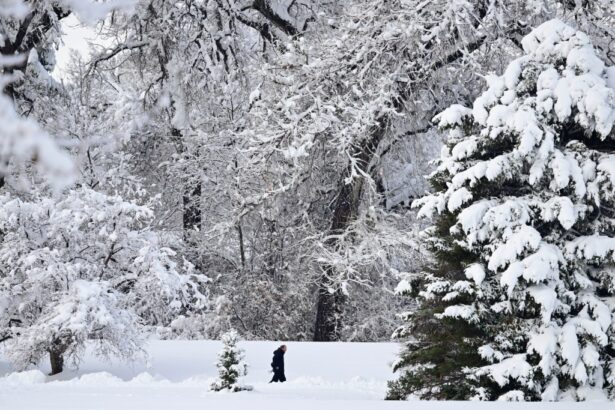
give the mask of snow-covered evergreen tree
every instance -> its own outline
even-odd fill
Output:
[[[17,368],[24,368],[50,354],[52,373],[61,372],[65,358],[77,362],[87,341],[92,340],[97,353],[104,356],[113,355],[130,359],[140,351],[140,324],[165,325],[187,308],[205,304],[202,287],[174,259],[174,254],[151,228],[152,211],[146,207],[85,188],[75,188],[56,198],[40,197],[27,201],[8,194],[0,196],[0,338],[7,339],[7,354]]]
[[[240,378],[247,375],[247,370],[248,366],[244,361],[244,350],[238,347],[239,335],[234,329],[232,329],[224,334],[221,339],[223,344],[223,348],[218,355],[218,362],[215,364],[218,369],[218,379],[211,385],[211,389],[215,391],[228,390],[234,392],[245,390],[252,390],[251,386],[247,386],[240,383]]]
[[[443,149],[437,170],[430,178],[436,192],[414,203],[421,216],[434,217],[434,225],[425,232],[435,260],[428,272],[401,283],[401,293],[416,293],[422,302],[419,310],[407,316],[408,323],[397,334],[411,338],[396,367],[403,375],[390,384],[389,398],[398,399],[413,395],[429,398],[500,400],[583,400],[600,394],[615,398],[615,302],[615,194],[615,67],[607,67],[586,35],[555,19],[540,25],[522,40],[524,55],[511,62],[502,76],[487,75],[488,89],[476,99],[472,109],[455,104],[435,118],[441,128],[450,130],[448,146]]]

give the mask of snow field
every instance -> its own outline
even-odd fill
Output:
[[[211,403],[207,408],[221,408],[222,403],[238,403],[239,408],[245,408],[245,402],[323,400],[381,401],[385,394],[387,381],[391,376],[390,364],[394,359],[398,349],[397,345],[388,343],[369,343],[353,344],[345,343],[323,344],[296,342],[287,343],[290,348],[285,358],[288,382],[284,384],[267,384],[272,375],[269,371],[273,351],[280,344],[275,342],[243,342],[239,345],[246,350],[246,360],[249,365],[248,375],[244,380],[246,384],[254,385],[255,391],[247,393],[214,393],[207,390],[217,374],[215,360],[222,343],[215,341],[151,341],[147,347],[149,360],[130,364],[102,361],[87,354],[78,370],[68,370],[54,377],[45,376],[50,369],[45,361],[38,368],[18,373],[12,372],[9,364],[0,354],[0,409],[48,409],[71,408],[83,410],[90,409],[133,409],[202,408],[204,402]]]
[[[249,368],[245,382],[255,387],[253,392],[217,393],[207,391],[216,374],[215,360],[222,343],[215,341],[151,341],[147,347],[149,360],[130,364],[102,361],[87,354],[78,370],[68,370],[61,374],[51,377],[45,375],[49,370],[47,362],[25,372],[12,372],[9,363],[0,355],[0,410],[50,410],[54,409],[97,410],[170,410],[206,409],[219,410],[281,409],[294,410],[331,409],[346,410],[381,409],[445,410],[452,409],[498,409],[502,406],[513,409],[541,409],[578,410],[588,409],[599,410],[612,408],[613,402],[530,404],[526,403],[428,402],[387,402],[382,400],[386,390],[386,381],[392,378],[390,366],[398,350],[398,345],[391,343],[327,343],[287,342],[289,350],[285,357],[287,384],[268,384],[272,352],[280,344],[275,342],[242,342]]]

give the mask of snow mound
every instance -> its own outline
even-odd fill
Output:
[[[157,383],[166,384],[170,384],[170,381],[165,378],[161,376],[155,376],[147,372],[142,372],[130,380],[128,383],[135,385],[141,385],[145,386]]]
[[[66,383],[69,383],[79,385],[87,385],[104,386],[115,385],[123,382],[123,380],[115,376],[108,372],[99,372],[95,373],[83,374],[80,378],[71,380]]]
[[[46,377],[44,373],[39,370],[30,370],[28,371],[10,373],[6,376],[0,378],[0,384],[23,385],[32,385],[45,383]]]

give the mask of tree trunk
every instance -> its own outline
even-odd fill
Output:
[[[240,253],[241,263],[242,270],[246,270],[245,269],[246,260],[245,255],[244,240],[242,227],[241,224],[241,219],[236,226],[236,228],[238,233],[239,249]]]
[[[343,320],[343,306],[346,298],[337,284],[331,279],[335,276],[334,267],[325,264],[322,268],[323,274],[319,282],[315,329],[313,341],[332,341],[339,340],[342,320]],[[345,179],[352,174],[352,170],[348,168],[340,181],[341,186],[334,206],[331,225],[327,235],[338,235],[344,232],[356,217],[358,211],[363,190],[364,180],[362,176],[354,178],[350,184],[345,184]],[[369,139],[355,148],[353,155],[357,160],[358,166],[362,167],[363,172],[368,173],[368,168],[378,146],[385,136],[388,120],[384,118],[370,135]],[[330,247],[339,246],[336,238],[327,241],[326,245]]]
[[[189,231],[201,230],[202,226],[201,193],[201,184],[199,181],[191,191],[189,188],[183,197],[183,226],[186,237]]]
[[[339,287],[332,279],[335,275],[334,268],[326,264],[322,269],[322,275],[318,287],[317,306],[314,341],[334,341],[339,339],[339,333],[343,312],[343,305],[345,298]],[[328,235],[336,235],[342,233],[356,216],[360,202],[363,185],[362,177],[356,179],[350,184],[345,184],[343,178],[341,182],[342,186],[335,203],[331,226]],[[339,244],[337,239],[331,239],[325,244],[330,247],[335,247]]]
[[[187,182],[183,187],[182,203],[183,207],[183,218],[182,222],[184,233],[184,237],[186,241],[190,240],[190,231],[201,230],[202,226],[202,212],[201,207],[202,185],[200,179],[199,180]],[[176,153],[183,155],[185,152],[184,137],[180,129],[173,127],[170,129],[171,136],[176,145]]]
[[[345,295],[338,289],[332,288],[333,292],[327,289],[327,284],[333,285],[327,276],[322,278],[318,292],[317,310],[314,336],[313,340],[319,342],[323,342],[339,340],[343,313],[343,307],[345,299]]]
[[[64,359],[63,355],[67,349],[61,345],[54,345],[49,351],[50,360],[51,368],[50,376],[61,373],[63,371]]]
[[[199,180],[194,187],[188,186],[184,187],[183,204],[183,226],[184,240],[188,250],[187,257],[194,266],[197,272],[202,272],[203,264],[202,256],[198,250],[198,241],[199,237],[197,233],[202,230],[202,218],[201,197],[202,185]]]

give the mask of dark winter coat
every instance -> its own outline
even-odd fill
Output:
[[[272,381],[284,381],[286,380],[284,372],[284,351],[280,348],[279,348],[273,352],[273,360],[271,364],[274,374]]]
[[[282,374],[284,371],[284,354],[285,352],[280,348],[279,348],[273,352],[273,359],[272,364],[271,364],[274,370],[281,370]]]

